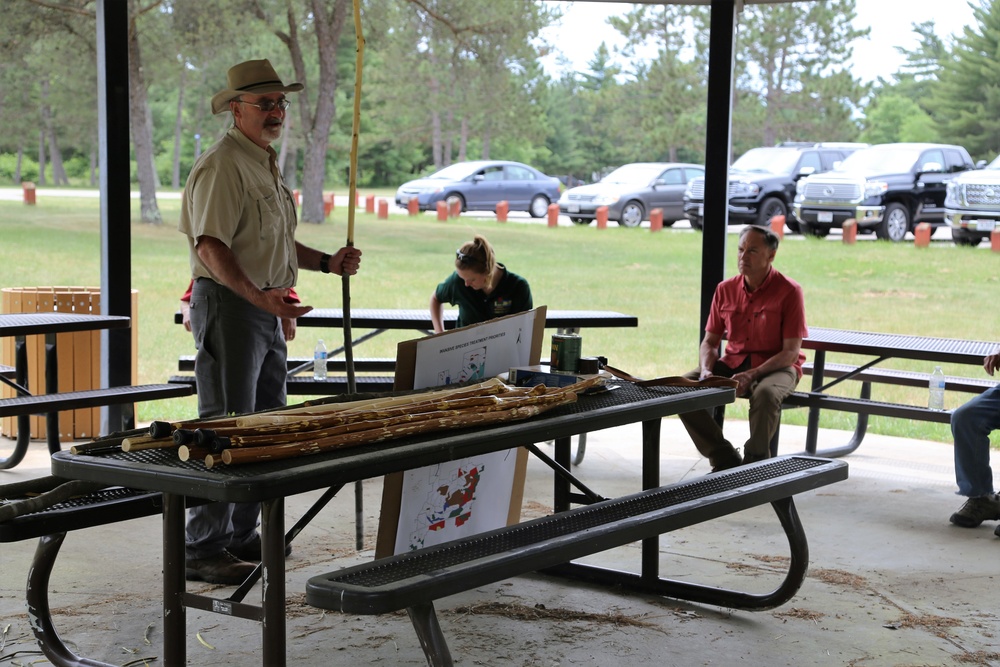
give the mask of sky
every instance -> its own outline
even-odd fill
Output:
[[[869,38],[855,42],[852,69],[856,76],[867,82],[873,81],[878,77],[889,78],[905,60],[893,47],[899,46],[911,49],[917,45],[917,37],[912,31],[912,24],[931,20],[935,22],[938,35],[947,41],[951,36],[961,34],[963,26],[973,23],[973,12],[966,0],[856,0],[856,27],[872,27]],[[584,71],[601,41],[605,41],[610,49],[625,42],[606,22],[607,16],[622,15],[632,7],[628,4],[608,2],[550,2],[562,8],[563,16],[558,25],[546,30],[543,35],[557,51],[542,61],[548,73],[556,78],[565,68],[557,62],[560,54],[572,63],[572,70]]]

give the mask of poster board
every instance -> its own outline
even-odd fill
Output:
[[[375,557],[382,558],[402,550],[430,545],[519,522],[528,453],[523,447],[388,475],[385,477]],[[546,310],[543,306],[536,309],[401,343],[397,347],[395,390],[405,390],[493,377],[516,366],[540,362]]]

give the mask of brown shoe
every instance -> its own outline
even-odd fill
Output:
[[[259,562],[261,559],[261,538],[259,533],[255,533],[254,537],[249,541],[242,545],[237,546],[230,544],[227,550],[236,557],[241,560]],[[284,554],[287,558],[291,554],[292,550],[291,544],[285,544]]]
[[[214,584],[237,585],[244,582],[256,568],[254,564],[241,560],[229,552],[224,550],[218,554],[202,559],[187,559],[186,564],[186,579],[190,581],[203,581]]]

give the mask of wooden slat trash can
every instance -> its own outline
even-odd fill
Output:
[[[54,287],[8,287],[0,289],[0,313],[68,312],[100,315],[100,287]],[[100,388],[100,330],[57,334],[59,392],[64,392]],[[100,432],[100,407],[60,412],[60,442],[92,438]],[[29,392],[36,395],[45,394],[45,336],[38,335],[25,338],[28,363]],[[131,290],[132,384],[137,384],[138,374],[138,290]],[[0,350],[0,364],[15,366],[13,337],[5,337]],[[32,438],[43,439],[47,437],[45,415],[32,415],[30,419]],[[0,435],[17,438],[17,417],[8,417],[0,420]],[[0,383],[0,396],[7,398],[16,396],[14,390]]]

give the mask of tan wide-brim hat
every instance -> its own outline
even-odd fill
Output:
[[[303,88],[302,83],[283,84],[268,59],[262,59],[243,62],[230,68],[227,74],[228,87],[214,95],[211,102],[213,114],[218,114],[228,110],[228,102],[244,93],[249,93],[257,95],[275,92],[300,92]]]

